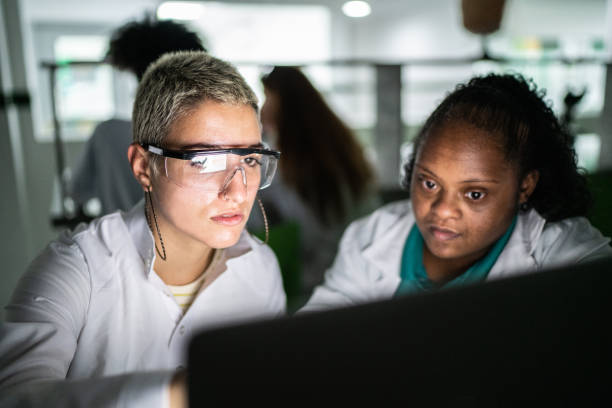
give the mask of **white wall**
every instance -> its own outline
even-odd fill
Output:
[[[350,51],[354,56],[364,58],[372,58],[392,62],[400,62],[406,59],[415,58],[467,56],[477,54],[479,43],[477,38],[464,30],[461,25],[461,16],[459,2],[444,0],[431,0],[429,1],[399,1],[381,8],[373,1],[374,10],[371,15],[361,19],[355,19],[351,21],[353,35],[350,44]]]
[[[564,35],[572,36],[593,35],[602,35],[606,30],[606,0],[584,0],[580,1],[568,0],[508,0],[501,29],[505,33],[515,35],[551,36]]]

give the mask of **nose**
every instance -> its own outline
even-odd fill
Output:
[[[446,191],[441,191],[436,197],[433,201],[431,207],[431,211],[440,219],[459,218],[461,212],[457,200],[456,196]]]
[[[220,196],[227,199],[230,199],[236,202],[240,202],[244,201],[246,197],[247,181],[247,177],[245,171],[242,166],[237,167],[229,174],[219,192]],[[241,177],[233,177],[239,172],[241,173]]]

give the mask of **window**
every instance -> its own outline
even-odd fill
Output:
[[[54,97],[56,112],[59,122],[62,141],[84,141],[90,136],[97,123],[115,116],[129,118],[131,114],[131,106],[136,87],[136,79],[127,74],[116,71],[109,65],[101,63],[106,53],[108,45],[108,34],[112,27],[90,25],[86,26],[66,24],[35,24],[33,27],[34,55],[36,59],[36,79],[37,83],[33,109],[36,141],[49,143],[54,137],[53,109],[51,95],[52,85],[51,81],[52,65],[55,64],[54,82],[55,90]]]

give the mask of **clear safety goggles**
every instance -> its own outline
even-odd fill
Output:
[[[280,152],[263,148],[239,148],[192,150],[171,150],[148,144],[142,144],[143,148],[152,153],[163,157],[166,177],[179,186],[190,188],[196,188],[203,191],[220,192],[226,189],[236,173],[240,176],[244,185],[248,188],[264,189],[270,185],[275,173]]]

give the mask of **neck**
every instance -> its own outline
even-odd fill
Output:
[[[205,271],[210,264],[214,253],[214,249],[204,244],[176,231],[168,224],[158,217],[157,221],[162,238],[161,241],[159,236],[153,220],[152,219],[151,231],[153,235],[158,252],[153,267],[158,276],[167,284],[172,285],[184,285],[194,281]],[[164,253],[165,249],[166,258],[165,260],[159,255]]]
[[[204,248],[190,248],[186,246],[170,245],[166,242],[166,252],[167,256],[165,262],[161,257],[157,256],[154,264],[154,270],[165,283],[171,285],[184,285],[194,281],[204,272],[211,263],[214,252],[213,248],[208,247]],[[159,248],[159,242],[157,244]]]

